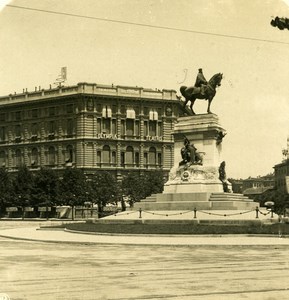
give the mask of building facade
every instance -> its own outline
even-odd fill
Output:
[[[284,162],[278,164],[274,166],[275,172],[276,189],[279,191],[286,193],[289,193],[289,159],[286,159],[282,161]]]
[[[172,132],[177,118],[185,112],[182,103],[174,90],[155,90],[136,87],[112,86],[82,83],[72,86],[55,88],[0,97],[0,166],[12,171],[24,165],[35,171],[41,167],[48,167],[58,170],[62,170],[67,167],[74,167],[82,169],[87,173],[102,170],[114,172],[116,176],[121,177],[125,172],[132,171],[161,170],[168,172],[173,165],[174,147]]]

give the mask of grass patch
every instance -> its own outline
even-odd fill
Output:
[[[260,224],[238,225],[230,225],[232,224],[220,225],[194,224],[191,223],[187,224],[149,224],[138,223],[132,224],[112,224],[90,223],[73,223],[69,224],[65,224],[66,229],[88,232],[102,233],[133,234],[279,234],[280,231],[284,235],[289,235],[289,224],[278,224],[264,225]]]

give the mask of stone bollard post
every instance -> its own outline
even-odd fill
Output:
[[[259,209],[260,208],[256,207],[256,218],[259,218],[258,212],[259,214]]]
[[[195,207],[194,210],[194,218],[197,218],[196,213],[197,213],[197,209]]]

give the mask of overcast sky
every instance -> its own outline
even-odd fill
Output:
[[[61,67],[66,66],[68,71],[67,85],[73,85],[79,82],[136,86],[161,89],[165,88],[179,90],[180,85],[190,85],[194,83],[198,68],[202,67],[205,77],[209,80],[215,73],[222,72],[225,76],[212,103],[211,110],[218,115],[222,126],[228,131],[223,141],[222,159],[226,161],[227,176],[235,178],[263,175],[273,172],[273,166],[282,161],[282,149],[287,147],[287,138],[289,131],[289,30],[280,31],[269,24],[273,16],[289,17],[289,7],[286,1],[279,0],[213,0],[209,1],[191,0],[156,0],[152,1],[130,0],[64,0],[60,1],[48,0],[16,0],[2,3],[0,19],[0,95],[4,96],[14,92],[21,93],[24,87],[33,92],[35,86],[45,88],[54,83],[60,72]],[[199,100],[195,106],[196,113],[206,113],[207,102]],[[13,7],[6,4],[41,10],[39,11]],[[43,11],[54,11],[62,14],[47,13]],[[92,18],[76,17],[71,15],[87,16]]]

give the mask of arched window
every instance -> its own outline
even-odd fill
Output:
[[[126,156],[125,160],[126,164],[131,165],[134,163],[133,156],[133,147],[129,146],[126,149]]]
[[[33,148],[31,152],[31,165],[33,166],[37,166],[38,164],[38,150],[37,148]]]
[[[55,148],[51,146],[50,148],[49,146],[48,155],[48,164],[52,166],[56,165],[55,164]]]
[[[149,165],[156,165],[156,149],[154,147],[150,147],[149,152],[149,159],[148,157],[149,161]]]
[[[106,146],[103,146],[103,153],[102,162],[106,164],[109,164],[110,162],[110,147],[108,145],[104,145]]]
[[[0,167],[5,167],[6,165],[6,155],[5,151],[0,151]]]
[[[16,162],[16,167],[20,167],[22,164],[22,154],[20,149],[17,149],[15,153],[15,157],[16,159],[15,164]]]

